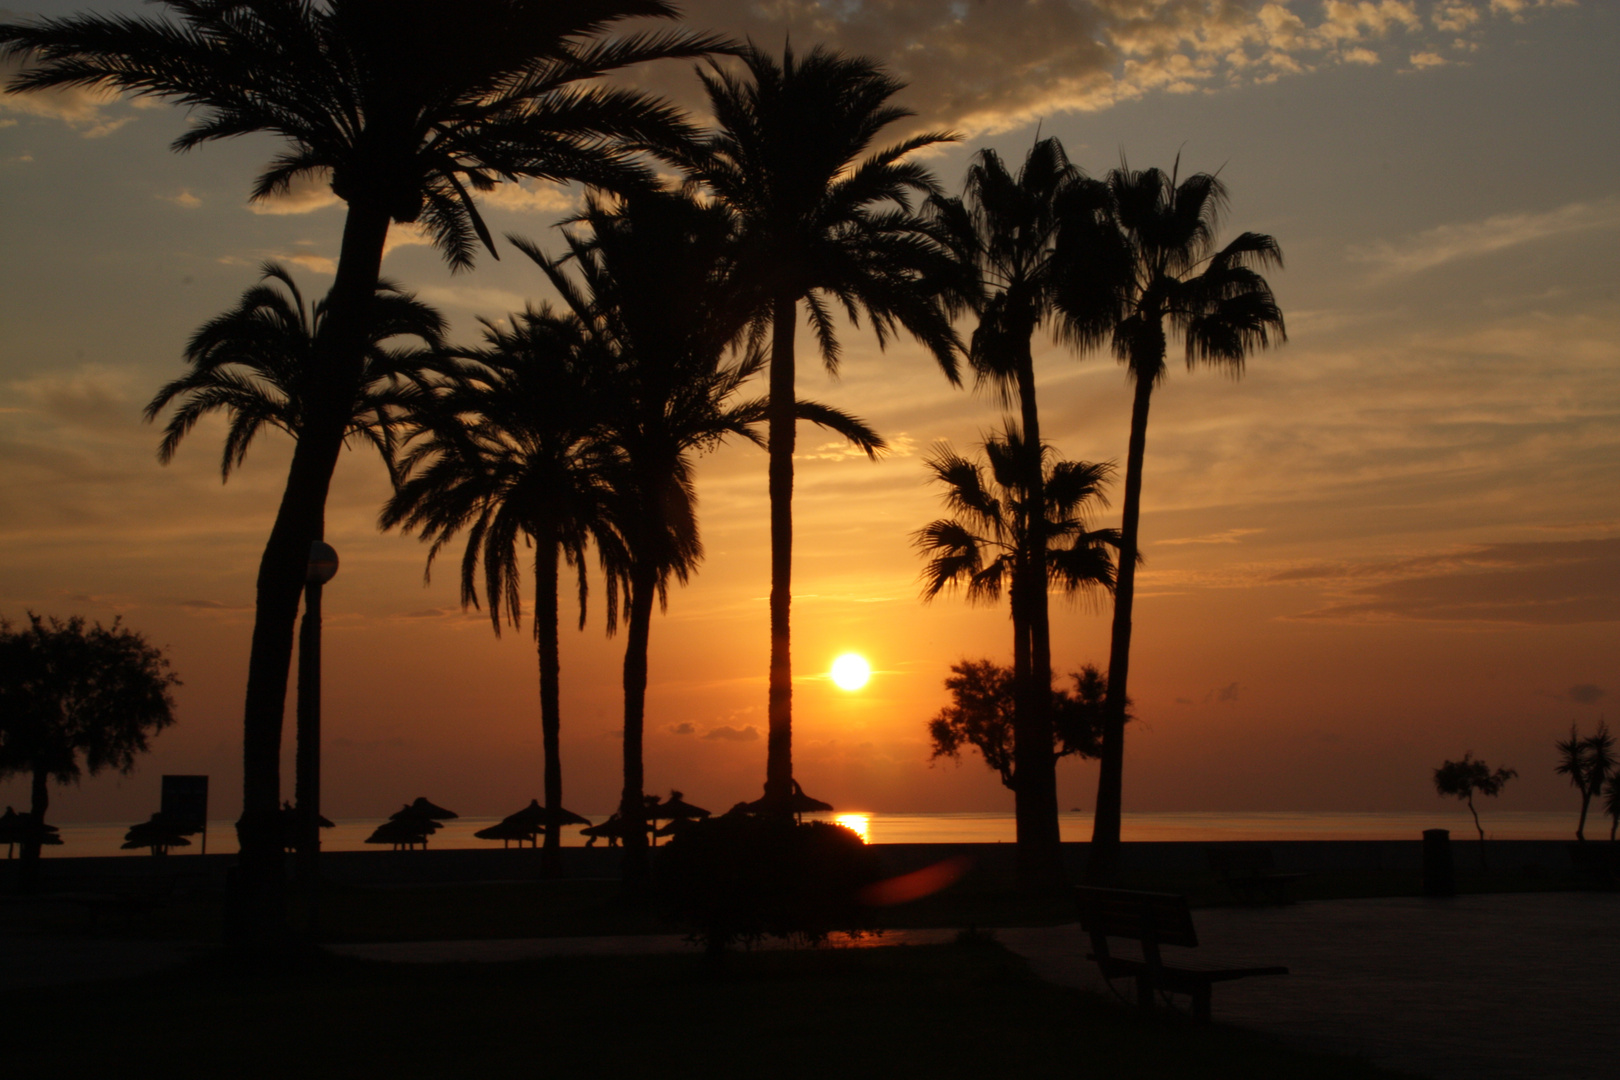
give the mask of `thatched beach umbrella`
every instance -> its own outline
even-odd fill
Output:
[[[0,844],[5,844],[8,849],[7,859],[13,859],[15,846],[26,842],[33,818],[31,812],[18,813],[8,805],[4,815],[0,815]],[[41,846],[60,846],[64,843],[58,834],[59,828],[45,823],[42,827]]]
[[[298,811],[291,803],[284,801],[280,816],[284,850],[292,851],[297,847],[301,824]],[[328,829],[336,827],[334,823],[323,815],[318,815],[318,828]]]
[[[587,846],[594,846],[595,841],[600,838],[606,838],[610,847],[618,846],[619,840],[631,834],[634,830],[635,826],[625,820],[616,812],[605,821],[597,825],[585,828],[580,830],[581,835],[588,837]]]
[[[430,819],[413,815],[397,815],[380,825],[364,842],[368,844],[389,844],[396,850],[403,848],[411,850],[419,843],[425,851],[429,835],[440,827],[438,823]]]
[[[170,847],[190,846],[191,842],[181,831],[181,827],[167,820],[160,811],[153,813],[147,821],[132,826],[126,833],[121,849],[126,850],[148,848],[153,856],[165,855]]]
[[[663,802],[654,802],[647,807],[646,817],[654,826],[653,836],[655,845],[658,837],[671,835],[688,821],[705,819],[711,816],[711,811],[686,802],[681,791],[672,790],[669,799]],[[663,829],[656,829],[656,821],[667,820],[671,824]]]
[[[477,831],[473,834],[476,838],[490,840],[499,840],[503,842],[503,847],[509,847],[511,841],[516,840],[521,848],[525,840],[535,845],[539,829],[536,825],[525,821],[516,820],[515,814],[494,825]]]
[[[459,817],[457,813],[436,805],[423,797],[419,797],[399,811],[390,817],[396,820],[409,813],[432,820],[442,820],[455,819]]]
[[[793,792],[788,801],[787,809],[798,819],[806,813],[833,811],[832,805],[806,795],[796,779],[793,783]],[[768,797],[747,804],[748,811],[757,814],[780,810],[780,804],[772,802]]]

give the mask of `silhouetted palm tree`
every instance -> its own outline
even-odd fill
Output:
[[[245,291],[236,306],[202,326],[190,339],[183,355],[192,370],[162,387],[143,411],[149,423],[175,404],[158,449],[159,461],[167,465],[198,421],[213,411],[228,413],[229,422],[221,460],[222,480],[242,463],[255,437],[268,427],[298,438],[302,432],[318,364],[316,343],[328,308],[323,301],[309,307],[287,269],[273,262],[264,263],[260,283]],[[393,476],[401,412],[417,397],[431,355],[421,347],[391,348],[386,344],[400,338],[415,338],[428,350],[440,348],[445,325],[439,313],[389,281],[379,281],[371,309],[362,374],[355,391],[346,435],[372,444]]]
[[[929,560],[923,574],[925,601],[950,587],[961,587],[970,602],[995,603],[1006,590],[1015,613],[1033,608],[1030,594],[1055,588],[1066,594],[1112,587],[1115,573],[1109,550],[1120,539],[1113,530],[1090,530],[1085,522],[1089,513],[1107,504],[1102,489],[1112,472],[1112,465],[1050,460],[1050,447],[1033,456],[1016,424],[1008,420],[1002,436],[984,439],[984,463],[965,458],[944,446],[927,460],[953,517],[934,521],[916,533],[915,544]],[[1045,707],[1032,711],[1020,693],[1012,745],[1017,756],[1015,798],[1020,879],[1027,888],[1051,887],[1061,874],[1050,671],[1046,669],[1043,690]],[[1028,467],[1032,457],[1042,462],[1042,524],[1036,531]],[[1027,626],[1015,616],[1015,654],[1028,663]],[[1038,535],[1044,558],[1033,557]],[[1043,670],[1037,667],[1025,677],[1041,678]]]
[[[1053,317],[1056,242],[1064,219],[1106,210],[1106,191],[1070,163],[1059,141],[1048,138],[1035,143],[1015,177],[993,149],[980,150],[968,171],[963,199],[933,198],[930,207],[946,227],[961,258],[975,268],[983,292],[974,298],[979,320],[970,342],[969,358],[982,384],[996,388],[1004,404],[1017,403],[1027,457],[1020,489],[1029,518],[1023,529],[1030,545],[1024,558],[1035,581],[1043,578],[1046,554],[1042,448],[1032,348],[1034,334]],[[1026,859],[1044,851],[1050,877],[1056,879],[1059,847],[1055,762],[1039,732],[1050,729],[1052,702],[1049,616],[1045,590],[1029,590],[1014,600],[1014,667],[1025,760],[1020,762],[1020,814],[1034,814],[1019,833],[1027,838]]]
[[[634,888],[647,877],[646,834],[640,827],[646,807],[642,748],[651,618],[654,601],[666,606],[670,580],[684,583],[701,558],[693,482],[694,457],[733,434],[759,441],[752,429],[766,416],[764,401],[732,402],[737,390],[764,362],[756,347],[729,361],[727,356],[751,314],[737,253],[735,221],[723,205],[701,205],[684,195],[641,193],[612,208],[593,201],[580,220],[591,232],[567,235],[568,256],[554,260],[530,245],[521,245],[564,299],[570,324],[579,328],[582,349],[612,382],[614,406],[608,425],[623,468],[616,476],[615,527],[624,547],[623,573],[618,577],[629,618],[624,666],[624,781],[620,818],[637,824],[625,837],[626,881]],[[831,426],[873,454],[883,443],[861,423],[817,403],[797,405],[796,415]]]
[[[175,144],[177,150],[257,131],[280,135],[288,145],[254,184],[255,198],[273,195],[301,176],[329,176],[333,192],[349,205],[321,345],[323,361],[272,533],[261,560],[244,719],[244,802],[239,831],[244,908],[235,930],[254,940],[271,940],[282,927],[279,756],[282,715],[299,594],[362,365],[365,309],[375,292],[389,225],[420,222],[454,269],[471,265],[476,239],[493,246],[470,194],[522,176],[620,187],[645,183],[645,170],[633,158],[634,146],[677,141],[688,133],[675,110],[638,92],[609,89],[596,80],[604,72],[659,58],[700,56],[724,44],[717,38],[677,30],[604,39],[603,32],[630,17],[674,18],[677,10],[661,0],[399,0],[386,4],[360,0],[245,0],[229,3],[167,1],[176,19],[91,15],[0,26],[0,56],[28,55],[31,62],[11,84],[13,92],[68,86],[97,86],[172,100],[194,110],[194,122]]]
[[[586,546],[593,541],[610,570],[622,563],[611,507],[613,476],[620,459],[606,432],[613,373],[592,364],[582,348],[581,329],[543,309],[513,316],[510,330],[485,322],[484,348],[459,352],[453,379],[414,417],[423,429],[401,467],[404,478],[379,519],[383,529],[400,526],[430,542],[427,573],[441,550],[465,528],[467,537],[459,574],[462,604],[478,605],[479,564],[493,628],[499,636],[503,618],[516,629],[522,622],[521,552],[533,547],[534,633],[537,642],[546,812],[544,869],[556,872],[560,858],[563,797],[560,752],[559,589],[563,564],[576,570],[581,630],[587,613]],[[617,621],[616,593],[610,588],[606,614],[610,631]]]
[[[1572,725],[1570,739],[1557,741],[1559,761],[1555,768],[1556,774],[1569,776],[1572,786],[1576,787],[1582,798],[1581,811],[1576,832],[1577,840],[1584,841],[1584,830],[1591,800],[1604,792],[1605,784],[1615,771],[1614,739],[1604,722],[1600,720],[1596,733],[1582,739],[1576,726]]]
[[[1187,365],[1210,364],[1238,377],[1249,353],[1287,339],[1283,316],[1258,268],[1281,267],[1283,257],[1274,238],[1245,232],[1224,247],[1216,247],[1217,222],[1227,200],[1226,187],[1213,175],[1200,173],[1179,181],[1177,169],[1134,171],[1124,164],[1106,177],[1113,213],[1109,220],[1081,216],[1066,223],[1060,240],[1058,304],[1065,317],[1063,333],[1082,347],[1108,341],[1134,385],[1110,655],[1107,706],[1089,876],[1110,878],[1118,865],[1124,728],[1145,438],[1152,390],[1165,376],[1168,337],[1182,337]]]
[[[196,423],[208,413],[224,411],[230,419],[221,460],[222,480],[241,465],[254,438],[268,426],[300,438],[321,367],[317,344],[327,311],[324,301],[309,307],[286,268],[267,261],[259,284],[247,289],[235,307],[205,324],[193,335],[184,355],[192,370],[162,387],[144,411],[149,422],[175,403],[159,447],[159,460],[167,465]],[[374,445],[393,479],[400,414],[419,396],[431,350],[440,347],[444,323],[438,313],[389,281],[379,282],[369,311],[362,373],[355,388],[346,435]],[[298,737],[296,789],[302,826],[297,832],[302,877],[313,882],[317,852],[319,737],[312,725],[318,713],[319,584],[307,585],[298,681]],[[390,347],[388,343],[411,338],[426,346]],[[324,539],[324,515],[313,538]]]
[[[902,86],[869,59],[847,57],[818,48],[802,59],[786,48],[781,63],[752,45],[742,52],[745,74],[713,71],[702,75],[719,130],[683,163],[741,221],[740,255],[758,316],[770,330],[768,435],[772,562],[768,756],[765,797],[790,812],[792,795],[790,626],[793,456],[795,440],[795,333],[801,301],[827,369],[835,372],[841,351],[835,333],[835,309],[840,308],[856,325],[864,312],[882,346],[902,327],[927,348],[955,383],[958,343],[942,301],[942,291],[959,283],[960,271],[934,229],[911,213],[911,199],[936,193],[929,171],[908,156],[953,137],[938,133],[921,134],[874,153],[868,151],[881,129],[911,114],[889,102]]]

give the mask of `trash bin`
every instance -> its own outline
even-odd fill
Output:
[[[1455,880],[1452,856],[1449,844],[1449,829],[1430,829],[1423,831],[1422,871],[1423,895],[1434,897],[1446,897],[1455,895]]]

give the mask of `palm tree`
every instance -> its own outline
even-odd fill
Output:
[[[683,160],[688,172],[736,215],[741,229],[739,260],[751,289],[758,330],[770,332],[768,434],[771,543],[769,726],[765,799],[788,812],[792,795],[790,628],[793,456],[796,424],[795,333],[801,301],[827,370],[836,372],[840,354],[833,313],[840,307],[856,325],[864,312],[882,346],[902,327],[928,349],[954,384],[958,346],[943,300],[962,275],[937,229],[911,214],[911,199],[935,194],[936,185],[925,167],[908,158],[913,152],[954,138],[940,133],[919,134],[871,154],[868,150],[881,129],[911,114],[889,102],[902,86],[872,61],[816,49],[801,60],[788,47],[780,63],[751,45],[742,51],[743,74],[716,70],[701,74],[719,129]]]
[[[973,461],[943,446],[927,462],[954,517],[934,521],[916,534],[915,544],[929,560],[923,574],[925,601],[950,587],[961,587],[970,602],[995,603],[1006,590],[1014,613],[1015,677],[1040,679],[1043,669],[1031,665],[1027,627],[1017,615],[1033,608],[1032,592],[1044,596],[1053,587],[1066,594],[1113,587],[1115,572],[1108,548],[1119,541],[1113,530],[1089,530],[1085,517],[1107,503],[1102,490],[1113,470],[1110,464],[1052,460],[1049,446],[1034,455],[1017,425],[1008,419],[1001,437],[987,437],[983,444],[985,462]],[[1040,710],[1027,707],[1027,694],[1020,694],[1014,720],[1017,784],[1015,798],[1020,879],[1026,888],[1048,888],[1060,879],[1060,842],[1055,777],[1051,676],[1048,668],[1041,691],[1048,700]],[[1028,462],[1041,461],[1041,523],[1036,527]],[[1039,559],[1033,556],[1037,539],[1045,549]]]
[[[1134,171],[1124,164],[1105,178],[1112,215],[1078,216],[1065,223],[1060,240],[1058,305],[1064,316],[1062,332],[1079,347],[1109,342],[1134,386],[1110,652],[1105,728],[1088,876],[1100,881],[1112,877],[1118,867],[1126,700],[1146,427],[1152,391],[1165,378],[1168,337],[1181,335],[1189,368],[1204,363],[1240,377],[1248,353],[1287,339],[1283,316],[1260,269],[1283,265],[1279,245],[1267,234],[1243,233],[1221,249],[1216,247],[1217,225],[1228,200],[1225,186],[1216,176],[1200,173],[1178,181],[1179,161],[1169,174],[1157,169]]]
[[[253,132],[279,134],[288,144],[254,183],[254,198],[271,196],[302,176],[326,176],[348,209],[320,347],[322,362],[274,526],[261,560],[244,716],[244,813],[238,824],[243,917],[232,931],[246,941],[271,942],[282,930],[279,747],[293,630],[310,544],[316,533],[364,356],[365,311],[375,291],[390,224],[420,223],[455,270],[470,267],[477,240],[494,249],[471,194],[523,177],[624,187],[646,183],[646,169],[633,158],[635,147],[679,141],[689,133],[675,109],[641,93],[603,87],[599,75],[652,59],[701,56],[726,44],[718,38],[677,30],[604,39],[603,33],[629,17],[674,18],[676,10],[662,0],[404,0],[383,4],[361,0],[246,0],[224,3],[166,0],[175,19],[93,15],[0,25],[0,55],[31,60],[9,86],[13,92],[72,86],[100,87],[171,100],[194,110],[196,122],[173,144],[176,151]]]
[[[265,262],[259,283],[245,291],[235,307],[206,323],[190,339],[183,355],[192,370],[163,386],[143,411],[149,423],[175,404],[158,449],[159,462],[169,465],[184,439],[204,416],[216,412],[228,413],[229,423],[221,460],[222,481],[242,464],[255,438],[268,427],[298,438],[303,429],[318,365],[317,342],[328,309],[324,300],[309,307],[288,270],[275,262]],[[390,281],[378,282],[371,309],[361,377],[352,402],[346,436],[371,444],[393,476],[401,413],[418,396],[434,350],[441,347],[445,324],[439,313]],[[385,343],[414,336],[427,348],[390,349]]]
[[[1604,722],[1600,721],[1597,731],[1584,739],[1580,737],[1576,726],[1572,725],[1570,738],[1556,743],[1560,757],[1554,772],[1560,775],[1568,775],[1582,797],[1581,811],[1576,832],[1578,841],[1584,841],[1584,828],[1592,799],[1603,793],[1606,781],[1613,775],[1615,770],[1614,739]]]
[[[643,736],[651,618],[654,601],[666,607],[670,580],[684,583],[702,558],[693,485],[694,458],[733,434],[759,441],[753,429],[766,415],[764,401],[732,402],[740,386],[764,363],[756,347],[728,362],[727,354],[746,326],[750,311],[736,252],[735,221],[724,205],[702,205],[683,195],[642,192],[611,208],[593,200],[581,218],[590,235],[567,234],[568,255],[554,259],[519,241],[565,301],[568,322],[579,330],[582,346],[613,386],[615,408],[608,424],[623,467],[617,477],[615,526],[625,553],[619,582],[628,614],[624,668],[623,788],[619,813],[632,826],[625,838],[625,880],[633,890],[646,880],[647,870]],[[795,415],[833,427],[873,455],[883,442],[860,422],[817,403],[800,402]]]
[[[555,874],[560,860],[562,812],[559,597],[563,565],[576,571],[581,630],[586,620],[586,546],[593,540],[607,567],[618,566],[619,540],[614,530],[610,495],[619,457],[606,436],[610,372],[589,365],[578,329],[543,309],[512,317],[510,330],[485,322],[484,348],[459,352],[452,380],[414,414],[422,429],[401,470],[404,477],[379,518],[384,530],[398,525],[430,542],[426,574],[441,550],[466,528],[460,580],[462,605],[478,605],[479,564],[492,625],[498,637],[504,620],[516,629],[522,622],[521,549],[533,548],[533,632],[537,643],[546,817],[544,871]],[[610,589],[607,610],[609,629],[617,623],[616,593]]]
[[[223,410],[230,418],[221,461],[222,480],[241,464],[256,436],[266,428],[278,429],[298,440],[310,408],[319,366],[318,342],[328,307],[323,301],[309,307],[287,269],[269,261],[263,265],[260,283],[246,290],[235,307],[205,324],[194,334],[184,353],[192,370],[162,387],[144,410],[149,422],[178,400],[159,446],[159,461],[168,465],[185,437],[204,415]],[[346,435],[371,444],[380,454],[393,479],[399,415],[419,394],[431,351],[440,347],[444,324],[438,313],[391,282],[380,281],[370,308],[362,373],[354,392]],[[319,814],[319,641],[321,584],[308,582],[298,662],[296,789],[300,818],[299,841],[300,876],[309,884],[315,879]],[[389,348],[386,342],[415,337],[427,348]],[[314,539],[324,539],[324,521],[318,523]]]
[[[1015,177],[993,149],[980,150],[968,171],[963,199],[934,198],[929,206],[947,228],[960,258],[975,268],[983,292],[974,298],[979,320],[970,342],[969,357],[982,385],[994,387],[1005,406],[1017,403],[1027,456],[1020,488],[1027,511],[1028,567],[1033,581],[1044,578],[1046,553],[1042,446],[1032,350],[1033,335],[1054,315],[1055,247],[1063,221],[1106,207],[1105,193],[1069,161],[1058,139],[1035,142]],[[1028,590],[1014,606],[1015,648],[1014,667],[1018,706],[1030,733],[1050,728],[1052,704],[1049,614],[1045,590]],[[1043,740],[1026,738],[1024,745],[1043,760],[1020,762],[1020,772],[1033,800],[1042,806],[1039,829],[1045,830],[1045,803],[1051,803],[1050,844],[1056,845],[1056,775]]]

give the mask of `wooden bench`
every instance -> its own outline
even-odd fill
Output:
[[[1276,870],[1271,849],[1267,847],[1206,848],[1210,868],[1218,872],[1227,886],[1240,901],[1250,904],[1258,904],[1267,901],[1277,904],[1283,904],[1289,901],[1287,890],[1292,883],[1310,876],[1309,872]]]
[[[1084,887],[1077,890],[1081,927],[1090,937],[1092,953],[1088,958],[1095,961],[1105,979],[1132,977],[1136,980],[1138,1006],[1152,1012],[1159,994],[1181,993],[1191,995],[1193,1016],[1202,1023],[1210,1021],[1212,984],[1246,977],[1289,974],[1285,966],[1221,969],[1200,969],[1164,964],[1160,946],[1195,947],[1199,944],[1185,896],[1171,894]],[[1141,960],[1114,956],[1109,949],[1109,938],[1133,939],[1141,944]]]

